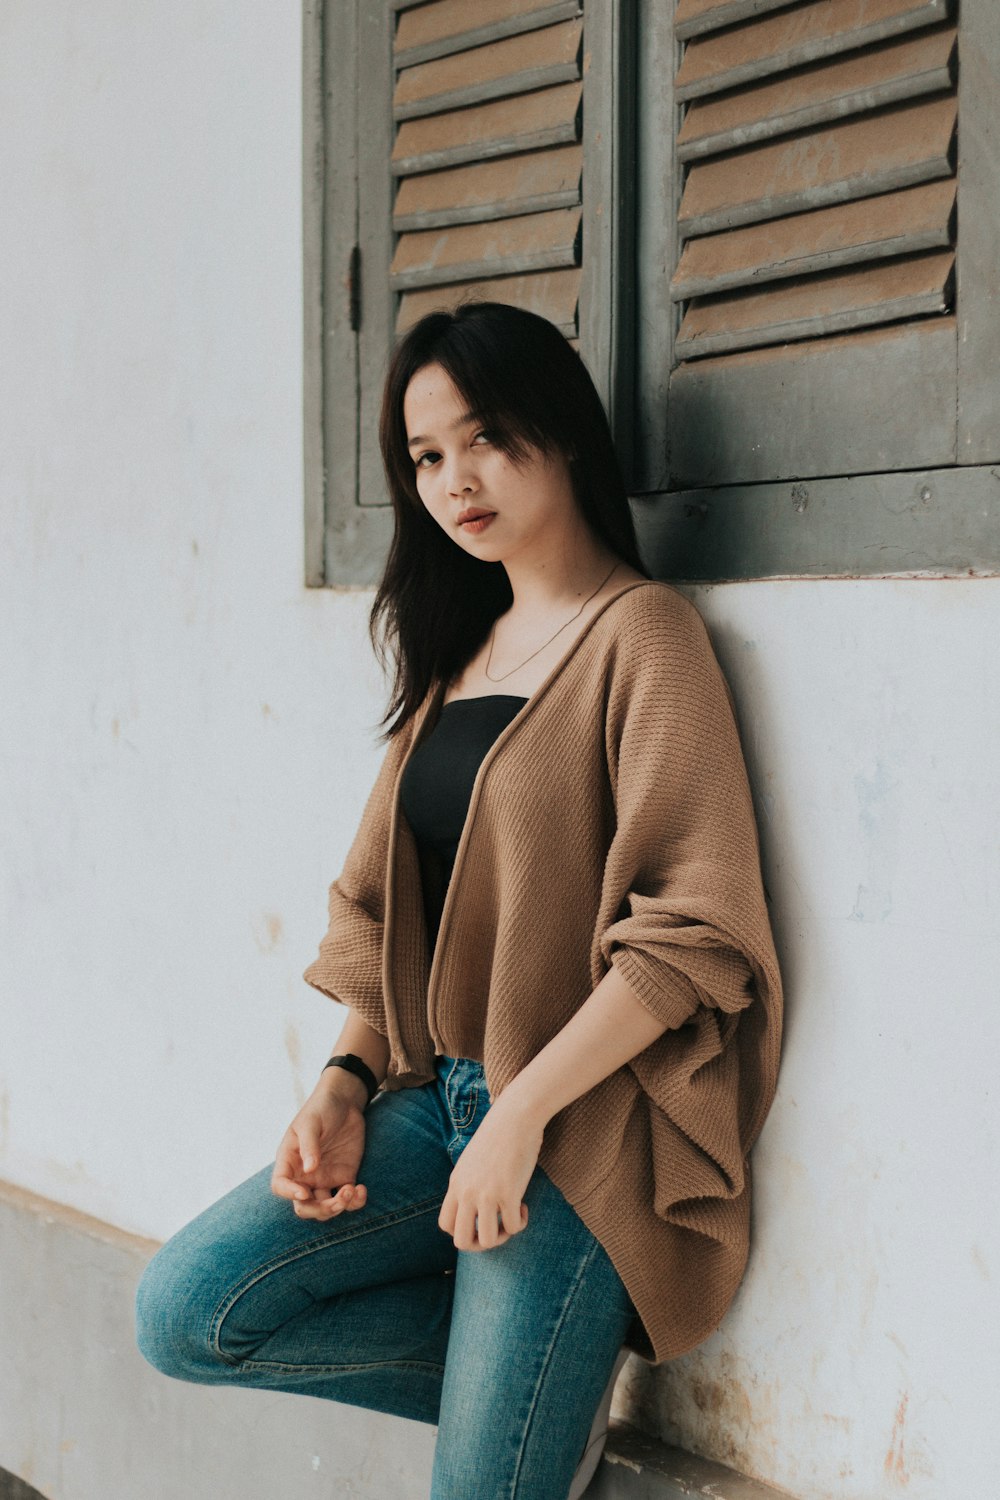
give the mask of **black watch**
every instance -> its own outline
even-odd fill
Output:
[[[341,1067],[359,1077],[364,1083],[368,1093],[367,1106],[380,1087],[373,1072],[361,1058],[354,1054],[333,1055],[324,1066],[323,1071],[332,1066]]]

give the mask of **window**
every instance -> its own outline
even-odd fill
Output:
[[[549,315],[579,347],[609,408],[645,556],[659,576],[682,579],[992,570],[997,564],[1000,436],[1000,151],[996,143],[1000,30],[989,0],[429,0],[305,0],[307,581],[369,587],[380,573],[392,528],[375,436],[384,365],[395,334],[430,308],[470,292],[518,302]]]

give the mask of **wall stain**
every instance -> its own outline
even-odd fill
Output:
[[[886,1336],[899,1350],[906,1360],[910,1357],[907,1349],[898,1336],[893,1331],[887,1331]]]
[[[895,1416],[891,1441],[884,1463],[884,1470],[887,1477],[897,1485],[904,1486],[909,1483],[910,1476],[904,1451],[904,1427],[909,1397],[909,1393],[905,1391],[897,1406]]]
[[[990,1281],[992,1276],[989,1264],[986,1260],[978,1246],[974,1245],[970,1251],[971,1259],[973,1264],[985,1280]]]
[[[771,1471],[778,1458],[777,1432],[784,1402],[779,1381],[759,1379],[732,1351],[722,1350],[711,1363],[696,1353],[671,1370],[650,1380],[648,1372],[637,1371],[638,1378],[630,1383],[627,1420],[668,1442],[677,1443],[754,1478]]]
[[[877,760],[874,774],[870,778],[858,773],[853,778],[863,845],[867,842],[867,881],[858,883],[853,907],[849,914],[849,920],[864,922],[882,922],[889,918],[893,910],[892,885],[895,874],[898,824],[898,811],[890,795],[899,784],[881,760]]]
[[[283,939],[283,921],[280,914],[265,911],[259,914],[253,925],[253,932],[254,940],[260,952],[266,954],[273,953]]]
[[[293,1070],[293,1085],[297,1102],[299,1107],[303,1105],[307,1096],[301,1074],[301,1058],[302,1052],[301,1041],[297,1028],[294,1023],[290,1022],[285,1026],[284,1039],[285,1049]]]

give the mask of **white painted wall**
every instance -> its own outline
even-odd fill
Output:
[[[337,595],[303,588],[300,104],[300,21],[296,3],[33,5],[5,6],[0,168],[7,211],[0,236],[1,284],[18,289],[0,345],[0,409],[3,413],[2,735],[5,1126],[1,1169],[9,1178],[137,1230],[163,1235],[189,1210],[264,1162],[339,1031],[343,1014],[300,982],[326,921],[325,891],[374,768],[370,726],[380,714],[379,673],[365,638],[369,593]]]
[[[786,987],[786,1028],[779,1093],[753,1158],[755,1193],[751,1264],[736,1301],[718,1334],[652,1379],[638,1371],[631,1391],[646,1424],[668,1438],[786,1486],[805,1500],[954,1500],[993,1492],[1000,1449],[995,1409],[1000,1383],[1000,1204],[997,1197],[1000,920],[1000,714],[994,646],[1000,626],[1000,580],[860,581],[780,582],[686,590],[701,608],[737,698],[765,851],[765,874]]]
[[[179,0],[174,4],[5,0],[0,51],[0,281],[7,291],[0,351],[0,702],[0,1006],[0,1176],[137,1232],[161,1237],[265,1161],[336,1037],[343,1015],[301,982],[326,923],[325,899],[378,766],[382,682],[365,631],[372,594],[305,590],[302,581],[300,26],[296,0]],[[619,1404],[670,1438],[786,1486],[803,1500],[957,1500],[982,1488],[999,1457],[992,1398],[1000,1387],[996,1096],[1000,769],[994,642],[1000,632],[1000,581],[784,582],[694,589],[739,702],[789,1000],[780,1092],[754,1159],[756,1192],[752,1266],[724,1328],[690,1356],[652,1374],[633,1360]]]

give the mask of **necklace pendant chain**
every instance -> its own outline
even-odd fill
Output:
[[[617,561],[608,574],[601,581],[590,596],[584,600],[579,609],[543,645],[508,672],[498,677],[491,676],[489,669],[492,658],[492,653],[495,635],[495,621],[491,631],[490,646],[485,671],[486,678],[493,682],[500,682],[512,675],[541,652],[571,623],[577,618],[587,604],[606,583],[619,565]]]

